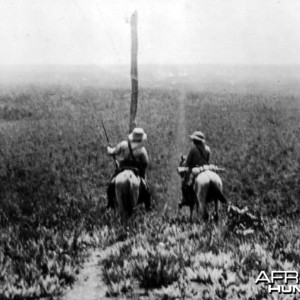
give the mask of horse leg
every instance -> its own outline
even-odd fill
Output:
[[[202,216],[205,222],[207,222],[209,219],[209,215],[207,207],[207,188],[205,187],[203,187],[199,193],[198,201],[199,203],[201,213],[202,211]]]
[[[206,206],[207,205],[204,205],[203,214],[203,218],[206,223],[209,219],[209,215],[208,210]]]
[[[214,215],[214,221],[217,225],[218,224],[219,216],[218,212],[218,208],[219,204],[218,199],[214,199],[215,212]]]
[[[128,220],[127,214],[124,207],[123,202],[120,207],[121,223],[125,230],[127,227],[127,218]]]
[[[199,210],[199,202],[196,196],[195,197],[196,211],[198,214]]]
[[[126,225],[127,215],[124,200],[124,191],[122,190],[122,186],[116,186],[116,198],[119,211],[120,214],[121,224],[124,228],[125,230],[127,225],[127,223]],[[126,198],[126,193],[125,196]]]
[[[191,203],[190,206],[190,222],[192,222],[192,217],[193,213],[194,203]]]

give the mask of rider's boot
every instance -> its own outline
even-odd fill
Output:
[[[191,193],[191,188],[189,186],[186,186],[182,187],[182,197],[181,202],[178,203],[178,208],[181,209],[183,205],[188,205]]]
[[[150,193],[146,182],[145,179],[141,178],[140,194],[138,203],[144,202],[146,210],[148,211],[151,210],[151,195]]]

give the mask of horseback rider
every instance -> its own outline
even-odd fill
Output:
[[[128,140],[124,140],[114,147],[107,146],[107,151],[110,156],[115,156],[118,166],[109,183],[107,189],[107,196],[108,202],[106,208],[114,208],[115,188],[115,178],[118,174],[124,170],[132,170],[136,175],[141,177],[140,191],[139,202],[145,202],[146,206],[146,209],[150,209],[150,193],[149,193],[146,181],[146,170],[149,164],[149,160],[147,152],[144,146],[143,147],[143,142],[147,140],[147,136],[142,128],[135,128],[132,132],[128,137]]]
[[[193,143],[193,147],[191,148],[185,161],[183,165],[189,169],[186,173],[182,182],[182,201],[178,203],[180,209],[183,205],[187,205],[190,201],[190,200],[193,195],[193,189],[194,177],[191,170],[195,167],[200,167],[204,165],[208,165],[210,157],[210,147],[206,143],[204,134],[200,131],[196,131],[191,135],[189,136]]]

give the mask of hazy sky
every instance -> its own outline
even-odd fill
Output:
[[[139,54],[138,59],[140,64],[151,63],[176,63],[180,64],[203,63],[272,64],[300,64],[300,1],[293,0],[167,0],[5,0],[0,0],[0,64],[95,64],[130,64],[130,31],[129,18],[134,9],[138,9]]]

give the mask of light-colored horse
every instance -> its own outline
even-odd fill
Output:
[[[129,170],[125,170],[116,176],[115,183],[116,200],[118,208],[120,213],[121,219],[122,224],[127,227],[129,218],[132,214],[135,207],[137,206],[139,197],[140,189],[141,178],[135,175],[133,171]]]
[[[214,202],[215,211],[214,214],[214,218],[215,222],[218,222],[219,215],[218,214],[218,209],[219,201],[223,203],[227,203],[227,200],[223,194],[222,189],[223,185],[220,176],[216,173],[210,170],[206,170],[198,174],[195,179],[193,185],[193,194],[190,198],[190,202],[186,204],[190,207],[190,220],[192,220],[193,209],[196,204],[197,212],[200,206],[200,211],[204,220],[207,221],[209,218],[208,208],[207,207],[209,202]],[[181,167],[184,163],[186,157],[182,156],[180,162]]]

